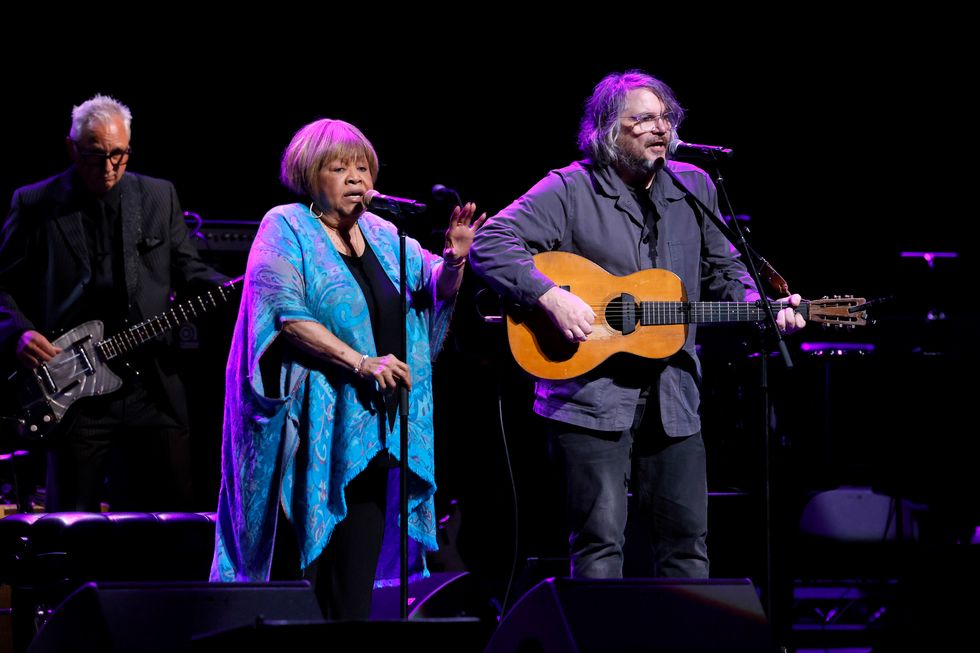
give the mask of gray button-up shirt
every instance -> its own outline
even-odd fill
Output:
[[[531,256],[544,251],[565,251],[583,256],[618,277],[654,267],[666,268],[681,277],[691,302],[704,296],[717,301],[742,301],[755,288],[730,242],[666,174],[658,174],[649,192],[655,212],[655,235],[626,184],[613,169],[582,161],[549,173],[543,180],[485,224],[476,235],[469,257],[474,270],[505,298],[525,306],[533,306],[538,298],[556,284],[536,270]],[[656,388],[665,432],[672,436],[688,436],[700,431],[699,402],[700,366],[694,350],[695,325],[691,325],[683,349],[663,363],[632,358],[628,361],[611,359],[585,375],[571,380],[537,380],[534,412],[546,417],[592,429],[614,431],[629,429],[643,388]],[[715,189],[704,170],[673,160],[667,164],[691,192],[713,209],[718,205]]]

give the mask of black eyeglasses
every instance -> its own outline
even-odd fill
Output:
[[[109,161],[114,168],[127,161],[132,152],[131,148],[119,149],[115,149],[109,152],[105,152],[97,150],[84,150],[75,142],[75,147],[78,154],[83,163],[88,166],[95,166],[104,167],[106,161]]]

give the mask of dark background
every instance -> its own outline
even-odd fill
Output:
[[[184,206],[206,221],[258,221],[270,207],[291,200],[278,182],[279,156],[295,130],[318,117],[344,118],[361,128],[377,149],[383,167],[376,186],[383,192],[429,202],[433,210],[411,229],[423,241],[444,223],[449,209],[430,198],[432,184],[445,184],[490,213],[505,206],[548,172],[578,157],[575,138],[583,100],[605,73],[640,67],[669,83],[689,113],[680,135],[686,141],[730,146],[737,154],[723,171],[737,212],[750,215],[753,245],[807,298],[837,293],[894,298],[877,312],[878,323],[850,334],[825,333],[813,327],[789,341],[799,369],[790,375],[772,358],[774,462],[789,499],[776,518],[789,528],[806,493],[843,484],[864,486],[930,503],[942,517],[937,534],[976,523],[975,453],[968,404],[974,384],[976,305],[967,294],[966,276],[976,268],[972,163],[957,161],[970,132],[959,123],[968,66],[951,28],[920,27],[943,45],[922,46],[923,34],[835,26],[811,37],[787,30],[766,37],[689,34],[676,43],[624,49],[627,36],[570,36],[545,42],[538,28],[515,23],[507,34],[478,35],[445,27],[410,42],[374,33],[374,40],[317,39],[302,21],[283,33],[242,33],[186,27],[165,39],[79,30],[54,38],[60,56],[43,59],[34,47],[4,45],[4,164],[0,192],[7,202],[14,188],[57,173],[69,163],[64,147],[72,107],[99,91],[128,103],[134,114],[130,171],[173,180]],[[452,542],[469,565],[497,583],[510,570],[514,523],[507,463],[497,424],[499,391],[519,496],[521,533],[519,557],[562,555],[564,537],[537,423],[529,411],[531,383],[509,362],[497,327],[482,325],[473,306],[478,284],[469,272],[449,341],[437,367],[439,514],[458,499],[459,539]],[[705,437],[708,442],[712,489],[746,493],[713,511],[715,575],[758,576],[761,560],[758,495],[763,479],[758,360],[751,331],[726,329],[705,335]],[[202,323],[199,348],[184,351],[197,426],[198,476],[202,508],[213,508],[225,353],[233,314]],[[875,344],[869,356],[805,357],[797,348],[802,341],[843,341]],[[957,251],[959,258],[937,260],[934,269],[900,251]],[[245,254],[211,258],[231,275],[244,271]],[[614,28],[642,29],[629,11]],[[930,311],[947,319],[926,320]]]
[[[383,192],[426,200],[432,184],[445,183],[490,212],[511,202],[550,169],[578,158],[575,139],[582,102],[605,72],[641,67],[669,83],[689,113],[680,134],[686,141],[733,146],[737,157],[724,171],[737,212],[752,215],[756,244],[796,289],[810,296],[846,291],[872,295],[891,290],[897,250],[952,249],[963,255],[972,202],[950,158],[965,151],[955,140],[968,135],[956,127],[957,112],[962,112],[963,63],[952,35],[946,51],[911,46],[898,35],[890,37],[841,30],[817,39],[787,32],[761,40],[744,36],[728,46],[640,49],[617,56],[608,53],[616,42],[574,45],[573,37],[553,44],[530,38],[532,30],[497,36],[508,58],[491,48],[497,40],[450,34],[355,47],[288,45],[247,34],[217,34],[185,27],[178,38],[164,40],[123,32],[115,49],[109,37],[52,37],[64,56],[46,61],[36,48],[4,44],[3,68],[6,163],[0,190],[6,199],[15,188],[58,172],[68,162],[64,146],[72,106],[98,92],[114,95],[130,106],[134,115],[130,170],[174,180],[185,208],[209,220],[256,220],[274,205],[291,199],[278,182],[279,155],[298,127],[320,117],[344,118],[360,127],[375,145],[383,165],[377,187]]]

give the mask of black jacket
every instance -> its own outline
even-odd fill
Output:
[[[16,190],[0,242],[0,357],[12,364],[17,340],[24,331],[34,329],[51,339],[78,325],[68,323],[92,276],[78,186],[82,184],[71,167],[60,175]],[[193,293],[227,280],[205,264],[190,240],[175,190],[170,182],[127,172],[120,180],[122,219],[122,236],[127,312],[148,320],[169,308],[171,289]],[[186,409],[183,390],[172,364],[173,357],[157,356],[153,366],[176,416],[186,424]]]

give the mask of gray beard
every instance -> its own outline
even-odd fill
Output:
[[[616,167],[632,175],[639,177],[648,177],[658,169],[656,160],[649,160],[645,158],[637,157],[629,153],[621,151],[617,151]]]

